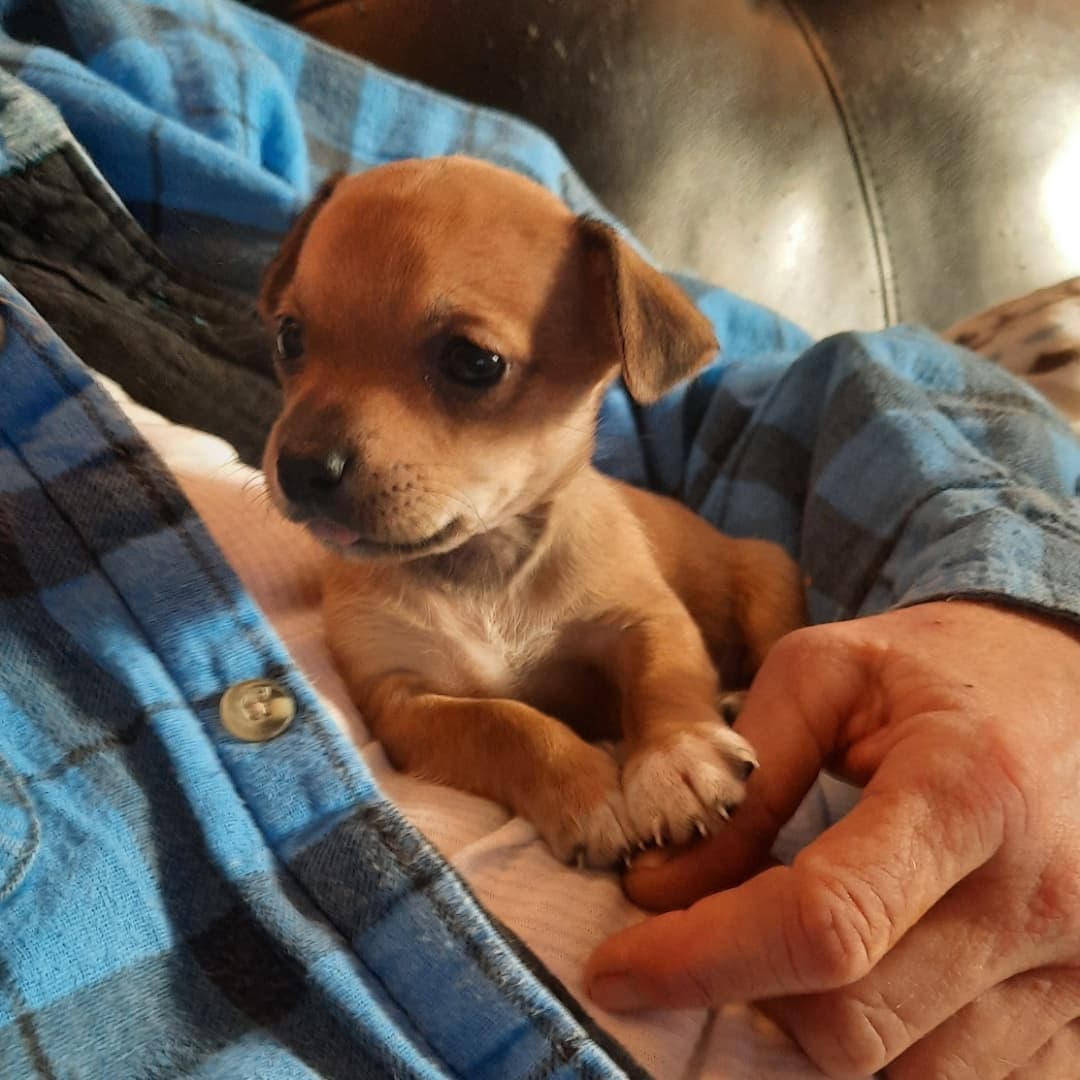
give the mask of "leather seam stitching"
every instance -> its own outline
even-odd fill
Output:
[[[852,108],[845,99],[838,76],[823,42],[796,0],[782,0],[783,6],[802,35],[832,99],[851,155],[860,194],[869,220],[872,244],[882,295],[883,315],[887,326],[899,321],[900,300],[888,239],[885,214],[870,158]]]

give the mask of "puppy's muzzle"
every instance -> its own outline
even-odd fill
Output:
[[[442,513],[434,517],[423,511],[425,500],[411,493],[412,482],[404,482],[404,491],[366,470],[359,456],[336,444],[327,449],[312,449],[310,442],[301,449],[281,448],[272,465],[285,516],[302,523],[315,537],[336,550],[372,557],[409,557],[449,549],[459,543],[466,532],[462,516]]]
[[[277,481],[283,495],[295,506],[317,511],[332,499],[353,462],[352,456],[337,447],[314,455],[295,455],[281,452],[278,456],[276,467]]]

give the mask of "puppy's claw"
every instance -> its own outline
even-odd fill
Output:
[[[750,759],[738,759],[736,763],[735,767],[739,774],[740,779],[744,781],[748,779],[757,768],[759,768],[759,764],[756,760]]]
[[[695,820],[694,824],[697,831],[702,838],[708,837],[709,833],[708,829],[704,822],[700,820]]]
[[[574,860],[575,864],[578,869],[586,869],[586,853],[584,847],[579,846],[575,849],[574,856]]]
[[[720,802],[716,804],[715,811],[724,821],[731,821],[731,813],[728,804]]]
[[[665,841],[661,825],[657,824],[655,827],[653,836],[656,847],[663,848]]]
[[[623,852],[622,857],[622,863],[625,869],[630,869],[632,862],[632,853],[628,850]]]
[[[739,716],[746,695],[744,691],[721,694],[717,702],[717,707],[722,719],[728,727],[732,727]]]

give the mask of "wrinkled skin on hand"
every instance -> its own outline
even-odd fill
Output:
[[[786,637],[771,653],[752,688],[737,727],[758,750],[762,767],[750,782],[747,800],[726,832],[671,856],[651,852],[634,863],[625,882],[629,896],[651,909],[687,908],[649,919],[601,944],[586,970],[591,995],[613,1009],[758,1001],[829,1077],[863,1077],[886,1067],[889,1080],[1074,1080],[1080,1070],[1080,636],[1070,624],[986,603],[930,602],[866,619],[811,628]],[[794,811],[822,766],[864,787],[856,808],[805,849],[790,867],[761,867],[778,830]]]

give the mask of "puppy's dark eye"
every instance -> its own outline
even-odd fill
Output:
[[[301,323],[296,319],[286,316],[279,320],[275,341],[276,357],[278,361],[286,367],[295,366],[296,362],[302,357],[304,349],[303,330]]]
[[[454,338],[446,345],[441,358],[441,370],[446,377],[464,386],[477,389],[488,389],[497,384],[506,372],[507,364],[503,357],[464,338]]]

